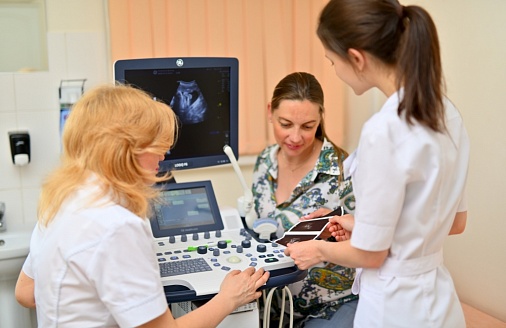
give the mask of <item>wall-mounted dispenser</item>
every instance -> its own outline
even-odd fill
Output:
[[[60,136],[62,136],[65,123],[70,113],[72,107],[82,95],[84,91],[84,85],[87,79],[72,79],[70,80],[61,80],[59,90],[60,112]]]
[[[9,137],[10,141],[10,145],[12,158],[14,165],[21,166],[28,164],[30,161],[30,137],[27,131],[15,131],[11,132],[8,132]]]

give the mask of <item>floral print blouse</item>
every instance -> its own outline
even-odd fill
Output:
[[[324,139],[316,165],[298,184],[287,201],[278,205],[275,197],[278,169],[277,154],[279,150],[279,145],[275,144],[264,149],[258,157],[254,168],[252,190],[254,197],[255,210],[259,218],[269,218],[277,220],[280,227],[277,233],[279,237],[302,217],[322,207],[332,210],[342,205],[347,213],[353,213],[355,208],[355,200],[352,189],[351,181],[340,178],[341,174],[339,164],[345,158],[338,158],[332,143]],[[289,286],[294,298],[294,309],[297,317],[308,317],[306,316],[328,318],[345,302],[357,298],[350,292],[356,270],[325,262],[309,269],[306,278]]]

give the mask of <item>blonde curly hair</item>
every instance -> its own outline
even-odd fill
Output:
[[[99,180],[100,192],[90,200],[90,204],[106,196],[110,200],[123,206],[135,214],[143,218],[149,214],[149,202],[158,195],[157,190],[151,186],[158,181],[166,180],[169,176],[158,177],[139,166],[138,155],[147,152],[163,155],[174,145],[177,133],[177,119],[173,111],[165,104],[156,101],[146,93],[133,87],[121,85],[104,85],[89,91],[74,105],[65,126],[62,138],[63,152],[60,166],[47,178],[42,187],[38,210],[39,221],[44,225],[49,224],[54,218],[64,201],[93,176]]]

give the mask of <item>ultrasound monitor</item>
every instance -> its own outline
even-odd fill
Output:
[[[164,102],[172,108],[178,117],[180,125],[179,132],[175,146],[167,152],[165,158],[160,164],[160,173],[173,170],[198,168],[231,163],[228,157],[223,150],[224,145],[230,145],[237,159],[238,155],[238,60],[234,58],[196,57],[181,58],[157,58],[118,60],[114,66],[115,80],[121,83],[131,85],[147,92],[156,99]]]
[[[153,204],[151,222],[152,231],[155,238],[167,237],[171,236],[197,233],[201,232],[222,230],[224,227],[212,186],[209,180],[190,182],[178,183],[168,183],[160,185],[161,191],[161,199]]]

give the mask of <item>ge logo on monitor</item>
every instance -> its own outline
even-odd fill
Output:
[[[179,67],[183,66],[184,64],[184,63],[183,59],[177,59],[176,61],[176,65]]]

